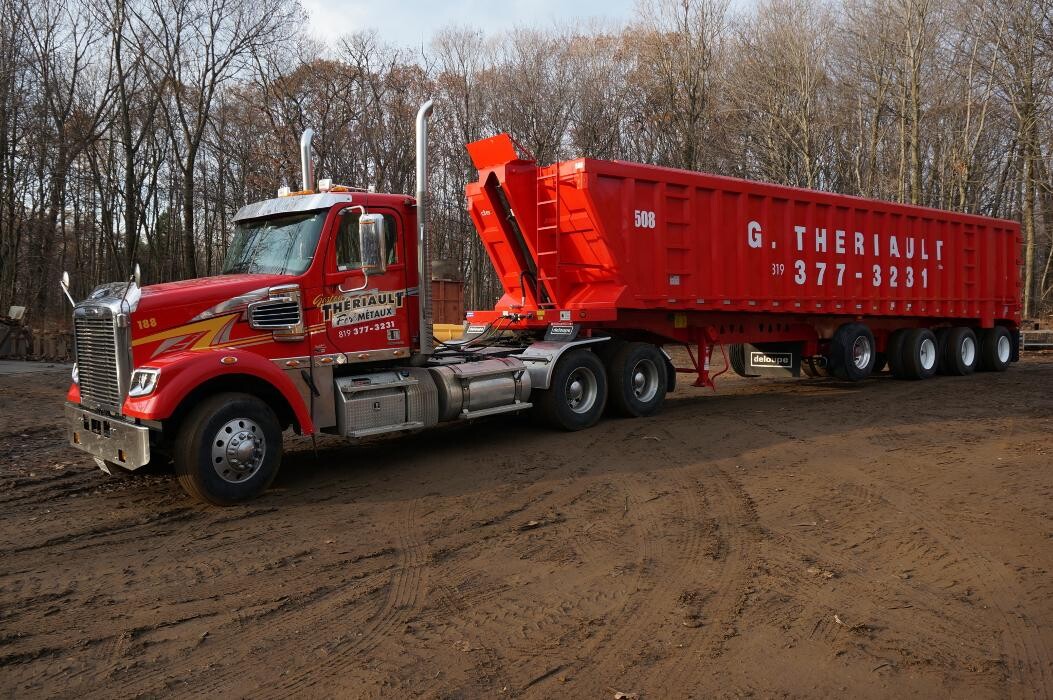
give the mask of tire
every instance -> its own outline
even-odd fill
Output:
[[[885,370],[887,366],[887,357],[885,353],[881,352],[877,352],[875,356],[875,363],[871,374],[877,374]]]
[[[577,349],[570,351],[559,360],[553,372],[549,389],[538,391],[535,402],[536,414],[542,421],[555,428],[570,431],[582,430],[596,424],[603,413],[608,394],[607,373],[600,359],[591,350]]]
[[[1007,329],[1001,326],[996,327],[982,331],[980,339],[979,366],[980,371],[1005,371],[1011,363],[1013,342]]]
[[[979,357],[979,347],[975,333],[970,327],[955,327],[949,329],[945,337],[945,345],[941,360],[941,365],[944,369],[945,374],[957,376],[965,376],[973,373],[978,365]]]
[[[938,364],[938,342],[934,333],[926,328],[919,328],[908,331],[903,341],[902,356],[904,378],[916,380],[931,378],[936,372]]]
[[[662,407],[667,391],[667,370],[665,358],[656,346],[647,343],[636,342],[624,344],[613,357],[607,367],[607,374],[609,390],[608,403],[613,413],[627,417],[641,417],[653,415]]]
[[[811,357],[802,358],[802,370],[808,377],[815,378],[825,378],[831,376],[827,358],[824,356],[813,356]]]
[[[231,505],[255,498],[269,486],[278,472],[282,455],[281,428],[273,410],[256,396],[238,393],[223,393],[208,398],[191,411],[179,429],[174,451],[175,471],[181,486],[189,495],[199,500],[216,505]]]
[[[745,357],[745,348],[743,344],[733,344],[728,347],[728,357],[731,368],[739,377],[757,377],[760,375],[752,374],[748,374],[746,370]]]
[[[877,353],[873,334],[865,325],[858,323],[848,323],[839,327],[831,340],[828,355],[828,361],[834,376],[844,380],[859,381],[866,379],[873,371]]]
[[[889,370],[892,375],[899,379],[906,379],[907,375],[904,364],[904,354],[903,349],[905,341],[910,329],[898,329],[891,334],[888,341],[885,354],[888,361]]]

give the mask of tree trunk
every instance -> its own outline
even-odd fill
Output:
[[[182,223],[184,278],[194,278],[198,276],[197,271],[194,231],[194,225],[195,213],[194,209],[195,175],[194,165],[196,158],[197,146],[190,146],[184,163],[182,192],[183,196]]]

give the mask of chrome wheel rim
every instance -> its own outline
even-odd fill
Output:
[[[927,371],[931,369],[935,366],[936,358],[936,345],[933,340],[926,338],[920,343],[919,355],[920,363],[923,369]]]
[[[852,361],[856,368],[860,370],[864,370],[870,365],[872,353],[871,343],[866,336],[861,335],[854,340],[852,348]]]
[[[660,381],[657,367],[650,359],[642,359],[636,363],[631,372],[631,386],[634,397],[639,401],[646,404],[652,401],[658,393]]]
[[[586,367],[578,367],[568,376],[565,388],[566,401],[569,408],[577,414],[584,414],[589,412],[596,403],[598,394],[598,381],[592,370]]]
[[[975,342],[972,337],[966,336],[963,340],[961,345],[960,352],[961,359],[964,366],[968,367],[972,366],[975,360],[976,351]]]
[[[262,466],[266,453],[266,444],[262,427],[253,420],[246,418],[236,418],[229,421],[220,428],[212,439],[212,466],[218,476],[226,482],[235,484],[244,482],[256,474]]]
[[[1003,335],[998,339],[997,348],[997,352],[998,358],[1001,363],[1006,363],[1009,361],[1011,353],[1011,346],[1009,338]]]

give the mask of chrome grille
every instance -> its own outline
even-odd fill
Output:
[[[82,404],[119,410],[122,402],[118,364],[118,352],[115,328],[112,316],[108,314],[91,316],[77,314],[74,320],[76,357],[78,365],[78,377]]]
[[[299,301],[268,301],[252,305],[251,310],[251,326],[256,329],[267,330],[275,329],[280,330],[290,329],[301,323]]]

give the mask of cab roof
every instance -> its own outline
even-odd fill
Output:
[[[366,192],[327,192],[314,194],[292,195],[273,198],[251,203],[240,208],[233,218],[234,222],[281,214],[328,209],[337,204],[352,203],[367,207],[384,205],[393,206],[403,205],[414,206],[416,200],[406,195],[381,194]]]

